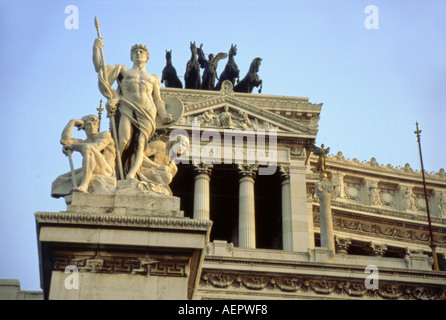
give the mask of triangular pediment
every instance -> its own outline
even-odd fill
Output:
[[[277,134],[306,135],[315,135],[317,132],[317,128],[312,128],[267,110],[263,109],[232,96],[217,96],[198,102],[185,105],[183,116],[181,120],[177,123],[177,126],[184,127],[192,126],[193,123],[199,123],[202,128],[228,129],[245,130],[277,130]]]

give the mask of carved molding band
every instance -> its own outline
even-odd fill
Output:
[[[408,228],[396,226],[392,224],[387,224],[383,221],[379,223],[378,222],[362,220],[354,217],[349,218],[345,217],[341,217],[334,212],[333,223],[334,230],[353,232],[360,234],[372,234],[373,237],[380,236],[383,238],[390,238],[394,240],[401,240],[413,242],[418,242],[424,244],[429,244],[430,239],[428,230],[419,230],[419,227]],[[446,244],[446,235],[443,229],[442,233],[434,231],[434,237],[437,244],[442,246]],[[318,212],[316,211],[313,216],[314,216],[313,222],[318,226],[320,219]]]
[[[208,220],[199,220],[184,218],[173,218],[133,216],[100,215],[88,214],[60,213],[52,212],[40,212],[36,214],[36,220],[40,223],[80,224],[89,225],[101,225],[108,226],[131,227],[152,228],[167,229],[175,229],[198,230],[207,230],[212,224],[212,222]]]
[[[388,283],[380,281],[378,289],[367,289],[363,281],[336,280],[328,279],[311,278],[298,276],[278,276],[226,273],[203,272],[200,283],[200,290],[209,286],[219,289],[224,289],[231,288],[236,289],[245,288],[250,290],[263,291],[266,293],[271,293],[275,291],[300,294],[332,295],[336,295],[340,298],[355,297],[353,298],[375,299],[380,298],[384,299],[419,300],[440,300],[442,292],[442,287],[427,287],[423,286]]]
[[[185,277],[187,276],[186,272],[188,264],[187,262],[179,261],[158,261],[147,258],[108,258],[74,257],[61,257],[55,256],[53,262],[53,271],[64,271],[67,266],[72,265],[76,266],[80,272],[109,273],[123,273],[135,275],[156,276],[162,276]]]

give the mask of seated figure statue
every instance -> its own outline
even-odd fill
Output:
[[[141,169],[137,174],[140,181],[142,181],[148,184],[150,189],[155,192],[171,196],[173,196],[169,186],[178,169],[175,163],[175,159],[185,152],[189,147],[189,141],[187,137],[180,135],[178,135],[176,141],[170,141],[166,143],[160,140],[157,140],[149,143],[148,147],[146,148],[143,162]]]
[[[73,151],[79,152],[83,155],[82,167],[78,169],[60,176],[53,182],[52,187],[51,196],[57,198],[71,194],[73,192],[87,192],[90,183],[95,176],[102,176],[109,177],[116,182],[114,178],[115,174],[115,162],[116,154],[114,142],[111,135],[108,131],[99,132],[99,118],[94,115],[88,115],[80,119],[72,119],[63,130],[61,140],[63,147],[63,153],[68,156]],[[87,135],[87,140],[72,138],[72,131],[75,126],[80,130],[83,129]]]

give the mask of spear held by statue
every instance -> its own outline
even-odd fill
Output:
[[[119,179],[124,179],[124,177],[121,156],[119,149],[118,137],[116,128],[115,119],[114,117],[119,99],[118,95],[114,89],[110,85],[107,81],[107,76],[105,67],[105,63],[103,49],[101,46],[100,51],[101,62],[102,70],[98,72],[100,84],[99,88],[101,92],[107,99],[106,107],[108,112],[107,116],[110,118],[111,125],[113,137],[115,142],[116,153],[118,164],[119,175]],[[100,32],[99,20],[95,16],[95,25],[97,32],[98,38],[102,39]]]

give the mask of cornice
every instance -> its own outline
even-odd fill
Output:
[[[387,165],[383,165],[378,163],[375,158],[371,158],[371,160],[362,162],[356,159],[357,158],[351,159],[345,158],[342,154],[342,152],[338,152],[337,155],[328,155],[326,161],[327,169],[334,168],[346,169],[350,171],[356,171],[362,173],[366,173],[374,175],[391,176],[395,179],[403,179],[412,181],[416,178],[417,183],[421,183],[421,179],[422,175],[420,171],[412,169],[408,163],[403,167],[395,167],[389,164]],[[439,183],[446,187],[446,174],[444,169],[440,169],[437,173],[425,173],[426,179],[428,182],[435,183]],[[311,158],[312,162],[317,161],[317,157],[312,155]]]
[[[61,224],[70,225],[97,226],[111,227],[128,228],[161,229],[170,229],[174,230],[181,229],[183,230],[206,231],[211,227],[213,221],[207,220],[198,220],[186,218],[158,217],[130,216],[103,215],[87,214],[82,214],[63,212],[58,213],[54,212],[38,212],[35,214],[36,220],[39,224]]]

